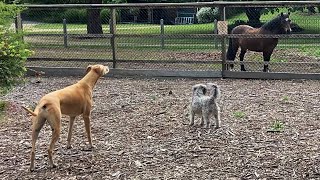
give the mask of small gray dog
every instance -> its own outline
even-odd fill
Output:
[[[216,84],[212,83],[207,83],[206,85],[204,84],[197,84],[192,87],[193,93],[191,105],[190,110],[190,126],[194,126],[194,120],[195,114],[200,115],[201,117],[201,121],[200,125],[203,126],[205,121],[205,127],[209,128],[210,124],[210,119],[213,115],[214,116],[216,121],[216,128],[220,128],[220,109],[218,105],[217,101],[219,98],[220,94],[220,90],[218,86]],[[209,95],[206,95],[206,94],[209,89]]]

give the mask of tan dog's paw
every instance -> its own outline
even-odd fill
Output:
[[[72,148],[71,144],[68,143],[66,147],[67,149],[71,149]]]
[[[88,147],[88,151],[92,151],[96,148],[92,145],[91,145]]]

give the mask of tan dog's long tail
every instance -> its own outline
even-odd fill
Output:
[[[22,108],[32,115],[35,116],[36,116],[38,115],[29,109],[23,106],[22,107]]]

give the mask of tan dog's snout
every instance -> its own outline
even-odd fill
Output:
[[[103,75],[107,74],[109,71],[109,70],[108,66],[104,66],[104,68]]]
[[[109,71],[109,70],[108,66],[103,66],[105,65],[96,64],[98,65],[89,65],[86,70],[86,74],[92,70],[93,70],[98,74],[101,76],[102,76],[108,73]]]

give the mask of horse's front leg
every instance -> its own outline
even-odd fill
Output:
[[[241,71],[246,71],[246,70],[243,63],[244,58],[246,51],[246,50],[241,49],[240,56],[239,54],[240,60]]]
[[[263,72],[269,72],[269,62],[270,60],[272,51],[271,53],[269,53],[263,52],[264,63],[264,67]]]

